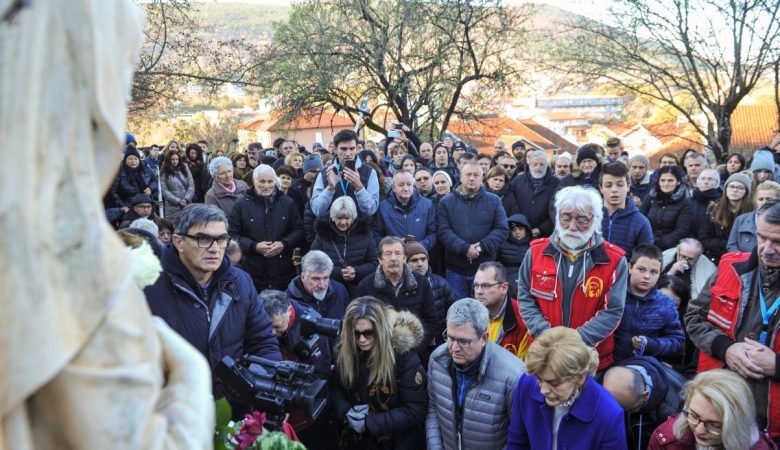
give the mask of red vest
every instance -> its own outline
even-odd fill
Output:
[[[742,280],[733,265],[747,261],[751,254],[747,252],[732,252],[722,255],[718,268],[718,275],[715,282],[711,288],[710,305],[707,317],[708,321],[734,341],[737,329],[740,324],[742,305]],[[768,430],[773,439],[780,437],[780,383],[769,378],[769,398],[767,415],[768,421]],[[726,366],[724,362],[700,350],[697,373]],[[770,348],[776,353],[780,353],[780,341],[778,329],[775,329],[775,335],[770,341]]]
[[[604,241],[602,245],[609,261],[594,264],[584,278],[584,283],[580,282],[575,288],[571,304],[568,327],[576,329],[587,323],[608,306],[610,289],[617,278],[616,269],[619,263],[624,257],[624,251],[611,243]],[[534,240],[530,246],[531,255],[530,292],[534,298],[541,312],[552,327],[565,325],[562,315],[562,287],[557,275],[556,259],[552,256],[543,253],[549,244],[549,238]],[[616,324],[606,337],[595,345],[600,357],[599,370],[607,369],[613,362],[614,333],[619,324]]]

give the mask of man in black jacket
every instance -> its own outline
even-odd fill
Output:
[[[545,152],[533,151],[526,155],[529,166],[529,170],[513,179],[510,186],[510,191],[516,200],[517,210],[506,212],[508,216],[518,213],[523,214],[527,219],[530,225],[533,239],[550,236],[554,227],[551,211],[551,205],[560,181],[549,169]]]
[[[429,256],[428,252],[422,244],[416,241],[406,243],[406,262],[412,270],[425,277],[429,284],[432,290],[432,296],[437,316],[437,327],[444,329],[446,321],[446,314],[448,309],[455,301],[451,288],[444,277],[434,274],[430,268],[429,263]],[[433,346],[436,347],[444,342],[443,335],[435,334]]]
[[[155,283],[144,290],[148,303],[153,314],[160,317],[207,358],[213,371],[225,355],[236,358],[245,354],[250,354],[274,360],[281,360],[278,342],[271,329],[271,322],[258,301],[257,294],[249,275],[233,266],[224,254],[231,237],[227,234],[227,220],[221,210],[214,205],[190,204],[182,211],[178,219],[172,240],[172,245],[165,248],[161,260],[163,271]]]
[[[423,355],[435,336],[440,334],[444,330],[437,322],[431,287],[423,276],[411,270],[409,266],[405,264],[406,252],[403,240],[394,236],[389,236],[382,239],[378,245],[379,265],[374,273],[366,276],[358,285],[355,297],[366,296],[376,297],[397,310],[408,310],[417,316],[423,324],[424,334],[422,342],[418,348],[418,353]]]

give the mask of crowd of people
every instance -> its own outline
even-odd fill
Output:
[[[204,355],[214,369],[225,356],[257,355],[272,360],[294,360],[315,366],[317,375],[329,382],[329,408],[316,419],[289,416],[298,439],[310,449],[775,449],[780,441],[780,313],[780,137],[750,155],[730,154],[720,166],[699,150],[661,155],[656,165],[644,154],[629,155],[618,138],[551,156],[518,140],[509,146],[498,140],[492,154],[480,153],[447,135],[438,143],[424,142],[406,126],[378,144],[344,129],[325,146],[278,138],[271,150],[254,143],[236,155],[210,149],[208,142],[140,146],[129,133],[116,178],[105,198],[106,215],[129,245],[149,244],[161,262],[162,276],[144,290],[151,309]],[[339,337],[322,336],[319,351],[303,351],[302,317],[320,317],[342,321]],[[226,395],[214,377],[214,396]],[[253,406],[231,398],[240,411]]]

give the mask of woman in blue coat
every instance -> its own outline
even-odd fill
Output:
[[[599,363],[598,354],[594,349],[586,346],[576,330],[564,327],[556,327],[546,331],[530,346],[526,359],[526,375],[521,377],[514,392],[506,450],[534,449],[627,450],[623,412],[617,401],[591,378]]]

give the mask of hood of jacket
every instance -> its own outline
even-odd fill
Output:
[[[634,366],[642,367],[647,372],[653,383],[652,390],[648,399],[640,410],[642,414],[648,414],[656,410],[661,403],[665,400],[669,386],[669,381],[659,361],[653,357],[645,356],[641,356],[624,360],[618,365],[623,367]]]
[[[678,187],[676,191],[669,196],[663,195],[657,185],[651,189],[649,196],[654,200],[661,202],[675,203],[680,201],[686,198],[687,192],[687,186],[685,183],[681,183]]]
[[[408,311],[397,311],[388,307],[388,313],[390,321],[393,325],[392,338],[392,343],[395,350],[398,354],[403,354],[408,352],[419,346],[423,339],[423,327],[421,321],[412,313]]]
[[[705,191],[701,191],[697,186],[693,191],[691,196],[693,200],[706,205],[713,201],[719,200],[722,196],[723,192],[722,188],[718,187]]]
[[[316,305],[326,302],[330,299],[333,294],[332,281],[328,282],[328,287],[325,296],[321,301],[317,299],[306,291],[300,279],[300,276],[296,276],[288,285],[288,290],[290,295],[304,303]]]

